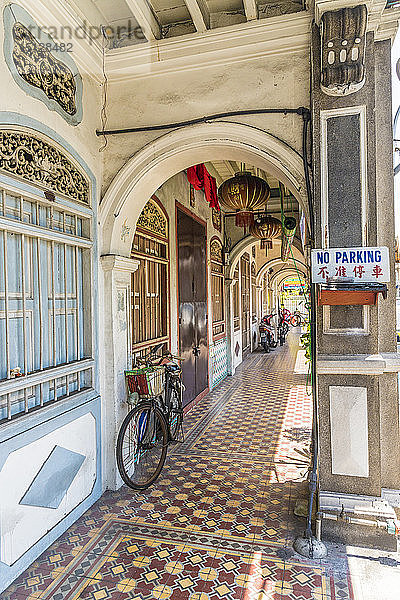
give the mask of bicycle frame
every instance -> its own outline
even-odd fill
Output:
[[[165,370],[165,380],[164,389],[162,394],[153,398],[146,399],[151,402],[156,402],[156,404],[165,417],[168,428],[168,433],[170,441],[172,442],[171,427],[173,407],[171,405],[171,397],[174,390],[177,393],[180,405],[182,408],[183,386],[181,376],[182,370],[175,360],[179,358],[169,353],[159,358],[158,366],[164,366]],[[155,366],[156,353],[162,345],[156,346],[147,356],[139,361],[147,366]],[[139,400],[140,403],[140,395]]]

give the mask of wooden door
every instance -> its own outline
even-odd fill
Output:
[[[182,365],[185,389],[183,399],[185,405],[195,398],[208,387],[208,359],[206,273],[206,231],[204,226],[182,211],[177,210],[178,278],[179,330],[180,353],[185,360]]]
[[[251,284],[250,277],[250,258],[246,252],[241,258],[241,285],[242,307],[242,347],[243,355],[250,351],[251,334],[250,319],[250,288]]]

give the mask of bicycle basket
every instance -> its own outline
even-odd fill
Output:
[[[134,369],[129,371],[125,371],[125,377],[127,384],[128,390],[130,393],[137,392],[140,397],[152,397],[161,395],[164,389],[165,369],[163,366],[156,366],[154,367],[149,367],[138,369]]]

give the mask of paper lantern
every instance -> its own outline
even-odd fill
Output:
[[[272,249],[272,240],[277,238],[281,235],[282,227],[281,222],[277,219],[269,215],[261,215],[263,216],[256,217],[254,221],[250,226],[249,233],[261,241],[261,248],[266,250],[267,255],[268,249]]]
[[[237,226],[248,227],[254,222],[254,211],[259,210],[264,208],[270,196],[270,189],[266,181],[258,177],[253,175],[249,172],[244,171],[239,173],[236,173],[234,177],[222,183],[219,189],[219,196],[222,206],[229,211],[236,211],[236,216],[235,223]]]

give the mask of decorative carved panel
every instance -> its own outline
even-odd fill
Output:
[[[36,39],[29,30],[22,23],[18,22],[14,24],[12,31],[14,43],[12,56],[18,73],[26,82],[42,90],[50,100],[55,100],[67,114],[73,116],[77,112],[76,99],[76,83],[72,72],[67,65],[55,58],[49,50]]]
[[[167,227],[167,220],[161,211],[153,201],[149,200],[143,209],[141,214],[138,219],[137,226],[152,233],[162,237],[166,239],[168,234]]]
[[[222,243],[216,238],[215,238],[211,241],[210,246],[210,257],[211,261],[216,261],[214,262],[222,263],[223,262],[222,255]]]
[[[363,86],[365,79],[365,68],[364,64],[367,17],[367,9],[365,5],[361,5],[351,8],[344,8],[334,11],[329,11],[323,14],[321,21],[321,88],[327,95],[336,96],[348,95],[357,91]]]
[[[0,169],[58,193],[69,197],[75,200],[89,204],[90,200],[90,189],[88,180],[60,150],[39,138],[27,133],[10,130],[0,130]]]
[[[214,208],[212,208],[212,222],[214,227],[217,231],[221,232],[222,228],[222,215],[221,211]]]

